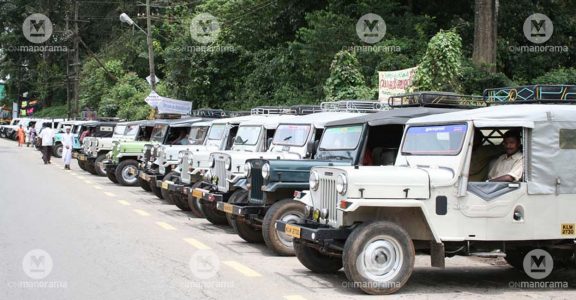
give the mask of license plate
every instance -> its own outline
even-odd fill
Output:
[[[286,234],[291,236],[295,238],[300,238],[301,230],[301,228],[300,227],[288,224],[287,223],[284,231]]]
[[[73,153],[72,156],[72,158],[78,158],[78,154],[77,153]]]
[[[223,206],[223,211],[230,214],[233,212],[233,205],[226,203],[224,203]]]
[[[192,197],[197,198],[202,198],[203,196],[203,192],[200,190],[194,189],[192,192]]]
[[[169,183],[168,181],[163,181],[161,185],[161,188],[164,189],[168,189]]]
[[[87,160],[86,159],[86,156],[84,155],[79,155],[78,158],[78,160],[83,161]]]

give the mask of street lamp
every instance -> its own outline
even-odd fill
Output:
[[[153,46],[151,34],[151,30],[150,7],[150,0],[146,0],[146,5],[147,27],[147,31],[145,31],[140,27],[125,13],[120,14],[119,19],[120,21],[129,25],[137,27],[141,31],[147,36],[147,40],[149,61],[150,77],[150,81],[151,89],[155,92],[156,82],[156,78],[154,68],[154,59]]]

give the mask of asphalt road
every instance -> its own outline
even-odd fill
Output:
[[[115,185],[106,178],[93,176],[79,169],[75,162],[71,171],[64,171],[61,160],[54,158],[52,165],[43,165],[39,152],[29,148],[18,149],[14,142],[1,139],[0,145],[0,299],[289,299],[378,299],[382,297],[365,295],[359,290],[349,287],[343,272],[330,275],[320,275],[309,272],[293,257],[275,257],[262,245],[247,244],[226,227],[217,227],[202,219],[197,219],[173,206],[167,204],[138,187],[130,188]],[[576,275],[574,271],[560,271],[545,280],[567,282],[568,288],[528,289],[514,288],[519,282],[530,281],[526,275],[495,259],[476,259],[460,257],[448,259],[446,270],[430,268],[428,256],[417,257],[417,265],[411,280],[394,298],[442,299],[447,298],[485,298],[532,299],[539,298],[576,299]]]

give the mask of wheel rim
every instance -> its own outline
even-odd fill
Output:
[[[303,215],[293,211],[291,211],[281,216],[280,220],[286,223],[293,224],[299,222],[303,217]],[[293,237],[288,235],[284,232],[280,232],[276,230],[280,242],[285,246],[289,248],[293,248]]]
[[[394,279],[401,269],[404,263],[404,257],[402,248],[397,240],[389,236],[379,236],[369,241],[358,258],[357,264],[359,273],[364,277],[377,282],[388,282]]]
[[[96,167],[100,173],[101,174],[106,174],[106,170],[105,165],[100,162],[95,163]]]
[[[124,167],[122,171],[122,177],[124,181],[130,184],[135,183],[137,179],[137,175],[138,171],[136,167],[132,165],[127,165],[129,166]]]
[[[58,147],[57,150],[57,155],[60,157],[62,157],[63,153],[63,151],[62,147]]]

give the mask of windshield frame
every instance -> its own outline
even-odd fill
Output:
[[[155,124],[150,135],[149,141],[152,142],[154,142],[163,143],[165,138],[166,137],[169,130],[169,125],[167,124]],[[163,134],[159,137],[159,140],[155,139],[156,138],[156,134],[160,133],[159,132]]]
[[[261,133],[262,135],[263,126],[261,125],[240,125],[237,132],[235,137],[234,138],[233,146],[253,146],[257,145],[260,139]],[[237,139],[240,137],[240,133],[243,128],[256,128],[260,129],[258,131],[257,138],[255,142],[251,144],[247,143],[249,141],[247,141],[244,143],[237,143]]]
[[[401,155],[406,156],[457,156],[461,154],[464,148],[464,144],[467,136],[469,127],[467,123],[448,123],[446,124],[439,124],[417,125],[411,125],[406,127],[400,150]],[[406,152],[404,149],[407,139],[408,135],[408,131],[412,128],[433,127],[446,127],[448,126],[464,126],[464,134],[460,143],[458,151],[454,153],[436,153],[438,154],[430,153],[421,153],[415,154],[410,152]]]
[[[209,127],[207,126],[191,126],[187,136],[188,145],[203,145],[207,138],[209,131]],[[191,138],[191,135],[193,131],[199,132],[204,131],[204,133],[200,140]],[[195,141],[200,143],[191,143],[191,141]]]
[[[335,126],[327,127],[324,130],[322,137],[318,146],[318,151],[350,151],[357,150],[360,145],[365,129],[364,123],[358,123],[356,124],[352,124]],[[323,149],[322,144],[324,140],[327,136],[326,134],[329,130],[337,128],[352,128],[354,127],[360,127],[360,133],[355,146],[354,148],[324,148]]]
[[[312,127],[311,124],[281,124],[276,128],[272,142],[272,145],[280,146],[297,147],[304,147],[309,139]],[[284,140],[277,142],[276,139],[280,131],[281,126],[282,127],[294,127],[292,126],[299,127],[306,127],[307,129],[306,133],[304,136],[304,140],[300,143],[296,144],[290,143],[284,143],[283,144]]]
[[[225,124],[213,124],[211,125],[206,137],[207,140],[221,140],[224,138],[226,131],[227,125]],[[214,129],[218,129],[220,127],[222,128],[221,133],[218,137],[214,138],[211,137],[211,136],[214,131]]]

